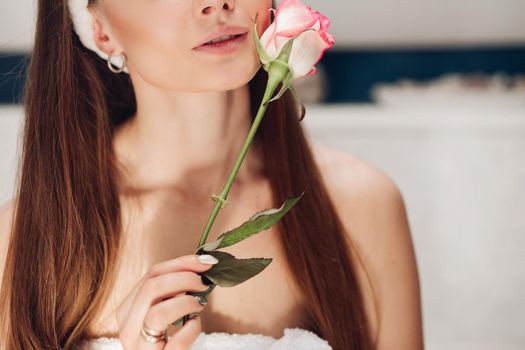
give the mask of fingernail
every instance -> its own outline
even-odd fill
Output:
[[[219,260],[213,256],[208,254],[201,254],[203,255],[199,255],[198,258],[202,264],[215,264],[219,262]]]
[[[208,303],[207,298],[201,295],[195,295],[195,298],[198,300],[199,304],[204,305],[206,305]]]

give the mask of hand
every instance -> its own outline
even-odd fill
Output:
[[[160,331],[167,329],[168,325],[187,314],[200,312],[204,307],[195,296],[184,294],[188,291],[195,292],[202,292],[210,288],[202,280],[198,272],[204,272],[213,265],[200,262],[199,255],[186,255],[177,258],[159,263],[151,267],[121,303],[117,309],[117,320],[119,327],[119,338],[125,350],[183,350],[188,349],[198,336],[201,331],[200,317],[192,318],[188,321],[169,339],[155,343],[150,343],[142,336],[141,332],[144,324],[149,328]]]

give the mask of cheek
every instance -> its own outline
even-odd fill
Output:
[[[223,91],[237,88],[249,82],[260,68],[260,64],[252,42],[246,41],[244,46],[234,54],[228,57],[219,57],[209,53],[195,52],[189,50],[171,49],[161,50],[157,47],[147,52],[129,52],[133,59],[131,63],[136,74],[140,75],[141,79],[154,86],[169,90],[193,92],[204,91]]]
[[[241,48],[234,54],[222,57],[208,53],[198,52],[191,49],[196,43],[190,42],[187,37],[185,42],[181,39],[184,34],[175,35],[161,34],[156,31],[139,33],[142,44],[135,43],[133,47],[134,51],[129,53],[136,72],[140,75],[141,79],[155,86],[170,90],[194,92],[201,91],[223,91],[237,88],[249,82],[261,67],[255,48],[253,38],[250,34]],[[264,18],[259,18],[258,28],[263,28]],[[254,13],[258,12],[254,8]]]
[[[183,16],[189,9],[174,9],[166,5],[161,5],[166,8],[156,8],[145,14],[132,14],[136,10],[131,9],[114,21],[118,26],[123,48],[128,54],[130,66],[141,79],[152,85],[169,90],[190,91],[225,90],[237,88],[249,82],[260,68],[260,66],[252,36],[248,37],[241,50],[226,59],[196,52],[190,49],[197,43],[190,41],[196,37],[187,36],[186,30],[196,24],[187,16]],[[255,19],[255,14],[259,13],[257,24],[259,38],[269,25],[271,0],[238,0],[238,6],[242,5],[244,15]]]
[[[194,53],[187,62],[186,68],[180,69],[178,73],[172,73],[178,76],[177,81],[184,85],[191,85],[193,91],[202,90],[208,90],[221,91],[234,89],[242,86],[246,84],[250,81],[260,68],[260,64],[252,41],[247,40],[241,49],[231,56],[222,58],[211,54]],[[179,79],[184,77],[183,82]]]
[[[188,26],[188,18],[187,14],[189,10],[188,1],[177,0],[163,1],[152,1],[146,6],[143,1],[130,1],[126,0],[124,12],[121,8],[113,7],[108,10],[111,12],[111,21],[118,31],[118,38],[124,50],[137,59],[145,53],[152,52],[164,56],[173,56],[178,50],[182,50],[185,46],[189,45],[185,30]]]
[[[181,79],[187,80],[186,77],[191,77],[191,72],[196,67],[191,62],[191,42],[185,35],[185,18],[180,19],[173,15],[173,11],[161,13],[150,13],[120,22],[121,43],[129,58],[129,63],[141,78],[153,85],[161,87],[169,88],[171,82]]]
[[[271,11],[268,10],[272,7],[272,0],[261,0],[259,1],[255,1],[250,5],[251,9],[251,17],[254,18],[256,13],[258,13],[257,27],[258,31],[259,37],[261,37],[266,28],[270,25],[271,15]]]

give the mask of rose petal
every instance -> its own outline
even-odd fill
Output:
[[[277,34],[275,37],[275,38],[274,42],[277,49],[277,52],[280,54],[284,46],[293,38],[289,37],[284,37]]]
[[[312,15],[311,7],[304,5],[300,0],[285,0],[279,4],[276,10],[275,22],[277,23],[276,31],[280,36],[295,37],[308,28],[309,28],[316,22],[317,18]]]
[[[268,54],[270,56],[274,58],[278,57],[278,51],[276,46],[275,46],[276,24],[274,21],[264,32],[260,39],[261,44]]]
[[[319,33],[313,30],[308,30],[295,39],[288,64],[291,67],[294,74],[294,80],[309,74],[313,74],[311,71],[313,66],[322,58],[325,50],[332,46],[326,42]]]
[[[274,11],[274,21],[266,30],[260,39],[262,45],[270,57],[277,58],[281,53],[282,49],[290,40],[295,39],[291,52],[288,64],[294,75],[294,79],[307,75],[315,74],[317,70],[314,66],[322,57],[325,50],[331,47],[335,44],[335,39],[327,30],[330,25],[330,19],[319,12],[311,9],[311,7],[304,4],[299,0],[284,0],[278,6],[276,10],[270,8],[270,11]]]
[[[336,42],[335,39],[332,34],[331,34],[327,31],[330,26],[330,22],[331,23],[329,18],[316,11],[315,17],[316,16],[317,17],[319,22],[317,23],[319,27],[319,32],[325,41],[329,44],[333,46]]]

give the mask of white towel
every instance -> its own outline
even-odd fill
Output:
[[[219,332],[205,333],[202,331],[189,350],[333,350],[327,341],[321,338],[316,334],[308,330],[300,328],[285,328],[283,336],[279,339],[266,335],[252,333],[242,334]],[[82,350],[124,350],[118,338],[109,338],[103,337],[99,338],[91,339],[83,345]]]

